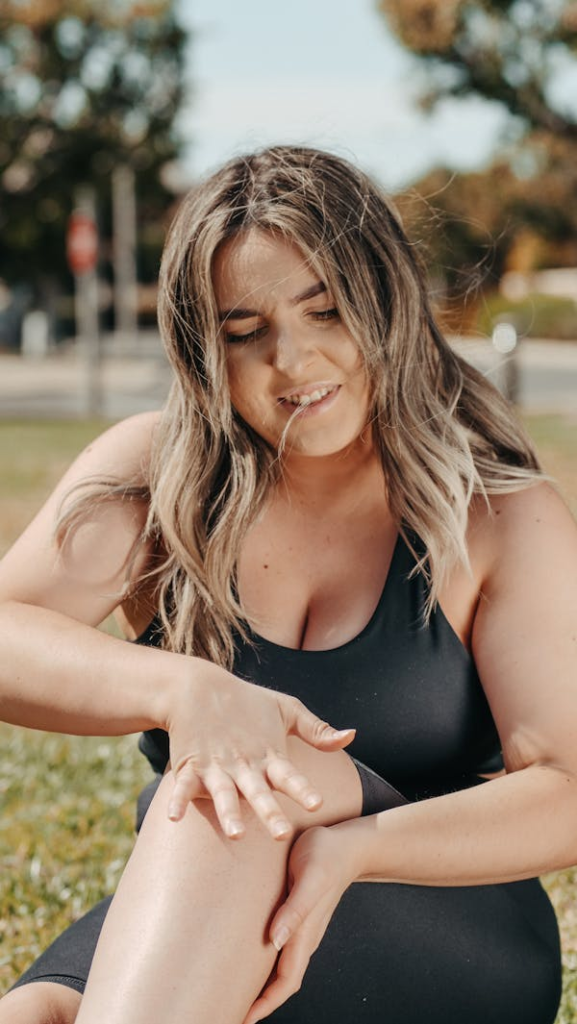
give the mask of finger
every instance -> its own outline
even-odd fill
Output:
[[[213,766],[203,774],[203,780],[205,787],[212,798],[217,816],[224,833],[230,838],[240,838],[245,831],[237,788],[230,776],[217,766]]]
[[[324,892],[326,883],[320,871],[310,870],[300,876],[294,883],[286,899],[274,915],[269,930],[270,937],[273,944],[278,951],[282,950],[302,928],[310,914],[317,909]]]
[[[306,943],[304,938],[300,941],[296,940],[283,951],[277,962],[275,977],[267,986],[252,1006],[243,1024],[253,1024],[269,1015],[278,1008],[300,989],[307,968],[310,961],[310,954],[306,950]]]
[[[313,746],[325,750],[341,749],[348,745],[354,738],[356,730],[352,729],[337,730],[316,716],[296,698],[292,703],[293,711],[292,721],[290,725],[290,731]]]
[[[240,762],[234,771],[233,777],[238,788],[252,808],[257,816],[274,839],[281,840],[289,838],[292,834],[292,827],[266,782],[262,773],[252,768],[244,762]]]
[[[192,763],[188,761],[174,773],[175,782],[168,809],[168,817],[173,821],[178,821],[182,819],[191,800],[198,798],[202,791],[202,783],[197,774]]]
[[[302,772],[298,771],[289,759],[278,755],[273,758],[268,762],[266,770],[267,776],[274,789],[284,793],[308,810],[314,810],[322,805],[322,796],[313,786]]]

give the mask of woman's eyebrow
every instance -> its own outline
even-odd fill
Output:
[[[237,320],[250,318],[259,316],[261,314],[257,311],[244,308],[232,308],[232,309],[221,311],[219,313],[219,319],[223,322],[229,319]]]
[[[228,319],[237,320],[248,319],[262,315],[259,311],[251,309],[239,307],[221,311],[219,313],[220,320],[223,322]],[[325,282],[319,281],[289,301],[291,305],[297,305],[304,301],[323,293],[327,291]]]
[[[291,305],[296,305],[319,294],[326,292],[327,290],[325,283],[321,281],[319,281],[294,298],[290,300]]]

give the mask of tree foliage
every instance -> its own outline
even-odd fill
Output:
[[[183,48],[186,36],[175,20],[171,0],[3,0],[0,16],[0,229],[2,240],[0,275],[11,282],[24,279],[37,286],[47,279],[66,275],[64,236],[76,186],[87,183],[96,187],[103,223],[109,218],[111,172],[117,164],[129,164],[135,169],[140,207],[148,219],[167,205],[168,194],[162,183],[162,168],[176,157],[180,144],[173,125],[182,97]]]
[[[441,97],[476,95],[502,104],[530,130],[537,130],[577,141],[576,102],[570,103],[556,94],[555,86],[562,76],[577,72],[577,0],[379,0],[379,6],[392,29],[404,45],[420,57],[428,72],[429,86],[424,97],[424,103],[433,104]]]
[[[503,157],[482,171],[457,174],[447,168],[435,168],[396,199],[411,235],[422,237],[428,250],[429,262],[434,271],[443,277],[451,293],[464,295],[479,288],[494,287],[503,273],[511,269],[527,271],[544,265],[577,265],[577,163],[573,160],[574,148],[570,141],[534,132],[512,161]]]
[[[430,262],[451,295],[463,298],[496,285],[504,270],[528,270],[541,266],[577,263],[577,93],[566,86],[577,79],[577,0],[379,0],[379,6],[399,40],[414,53],[424,73],[423,107],[431,110],[441,98],[474,96],[500,103],[512,116],[516,129],[492,166],[476,173],[456,174],[448,169],[434,169],[398,200],[407,219],[428,243]]]

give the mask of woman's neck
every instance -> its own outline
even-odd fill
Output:
[[[282,473],[277,489],[277,497],[304,511],[321,512],[325,515],[331,511],[350,510],[365,500],[369,494],[374,498],[385,498],[385,485],[381,463],[372,446],[367,445],[323,457],[291,456],[283,461]]]

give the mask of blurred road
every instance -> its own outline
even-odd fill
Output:
[[[58,352],[43,358],[29,358],[13,355],[0,355],[0,418],[76,418],[87,414],[87,368],[81,352],[71,349],[65,352]],[[105,345],[100,373],[100,415],[112,419],[119,419],[143,411],[158,408],[164,403],[170,384],[171,372],[157,337],[149,335],[139,340],[137,353],[123,348],[114,351],[112,344]]]
[[[72,350],[40,359],[0,354],[0,418],[74,418],[85,414],[86,371],[80,354]],[[170,382],[170,371],[156,335],[150,334],[138,341],[138,355],[121,349],[114,351],[113,343],[107,343],[101,371],[101,415],[112,419],[121,418],[137,412],[160,407],[166,398]],[[545,342],[523,340],[518,348],[520,406],[524,411],[573,413],[577,420],[577,343]],[[459,339],[454,342],[456,349],[501,387],[506,362],[511,357],[499,355],[487,339]]]
[[[516,352],[519,387],[519,407],[527,413],[565,413],[574,415],[577,421],[577,342],[565,342],[524,340],[519,343]],[[499,387],[504,388],[507,365],[513,357],[499,354],[488,339],[472,339],[454,340],[455,349],[466,358]]]

